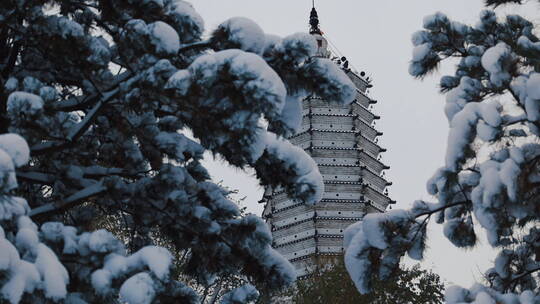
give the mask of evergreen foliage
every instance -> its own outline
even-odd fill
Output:
[[[445,112],[450,126],[445,163],[427,183],[428,192],[436,197],[437,202],[415,201],[411,210],[396,210],[380,215],[367,215],[363,221],[352,226],[346,232],[346,266],[361,293],[370,292],[373,279],[385,280],[391,277],[397,269],[401,257],[407,254],[414,259],[422,259],[426,241],[426,225],[433,216],[439,224],[444,224],[444,235],[457,247],[472,248],[477,242],[476,223],[486,232],[489,244],[499,251],[492,268],[485,274],[487,285],[477,284],[469,289],[454,286],[446,290],[446,303],[533,304],[540,303],[540,206],[539,202],[540,118],[540,42],[532,22],[518,15],[498,16],[491,9],[481,12],[479,22],[472,26],[453,21],[441,12],[424,18],[424,29],[413,35],[414,52],[409,71],[412,76],[422,77],[436,69],[439,63],[448,58],[457,58],[456,74],[442,77],[440,82],[441,92],[446,94]],[[492,6],[521,1],[486,1]]]
[[[252,284],[241,287],[224,296],[224,303],[245,303],[258,295],[253,285],[274,289],[288,286],[296,279],[293,267],[271,247],[271,234],[264,222],[255,215],[241,215],[238,206],[227,198],[228,191],[211,181],[201,161],[205,151],[222,157],[234,167],[253,167],[262,185],[281,187],[294,199],[313,205],[323,193],[322,179],[314,162],[303,150],[295,147],[281,136],[294,132],[298,117],[282,111],[312,92],[335,102],[350,103],[356,95],[354,86],[343,72],[329,60],[315,57],[316,41],[308,34],[296,34],[283,38],[267,35],[253,22],[244,18],[230,18],[203,40],[204,22],[190,4],[181,0],[1,0],[0,5],[0,134],[0,167],[0,301],[11,303],[200,303],[200,295],[170,272],[176,256],[156,245],[155,234],[165,239],[175,253],[187,251],[184,273],[201,284],[211,285],[220,278],[238,274]],[[102,217],[114,217],[127,237],[120,239],[105,229],[96,229]],[[263,119],[270,125],[271,133],[264,126]]]
[[[192,289],[199,295],[200,304],[214,304],[221,303],[226,295],[236,289],[245,285],[250,286],[247,278],[240,273],[234,273],[222,274],[216,277],[211,284],[206,284],[189,275],[186,271],[190,261],[192,253],[190,249],[178,249],[173,242],[158,231],[153,231],[151,237],[153,243],[158,246],[166,248],[173,256],[173,260],[170,271],[170,277],[182,282]],[[93,226],[97,229],[105,229],[113,233],[119,240],[125,244],[130,244],[131,233],[125,226],[121,216],[108,214],[104,213],[98,216],[99,220],[95,221]],[[246,207],[241,207],[245,198],[237,199],[231,195],[227,195],[228,198],[239,206],[240,216],[246,216]],[[220,182],[219,185],[232,194],[237,194],[239,190],[230,190]]]
[[[342,257],[332,263],[330,269],[327,265],[323,265],[311,276],[297,282],[289,294],[293,304],[314,304],[331,303],[354,304],[393,304],[397,303],[432,304],[439,304],[443,303],[444,286],[439,276],[433,272],[421,269],[419,265],[408,268],[398,270],[395,276],[385,281],[374,281],[372,292],[364,295],[359,294],[347,272]]]

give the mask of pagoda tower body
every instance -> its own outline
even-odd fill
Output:
[[[383,135],[372,126],[379,117],[370,111],[370,106],[377,102],[368,97],[366,92],[370,85],[368,80],[347,68],[345,63],[344,70],[357,88],[357,98],[351,105],[341,105],[313,96],[307,97],[303,102],[303,118],[301,131],[288,139],[294,144],[304,149],[316,162],[324,181],[325,188],[323,199],[317,204],[312,206],[290,199],[282,189],[273,189],[267,188],[262,201],[265,205],[263,215],[272,232],[274,247],[294,265],[299,277],[309,275],[318,264],[318,258],[337,256],[344,254],[343,233],[348,226],[362,219],[365,214],[375,212],[384,212],[389,204],[395,203],[387,196],[387,187],[391,184],[383,178],[383,171],[389,168],[380,161],[380,154],[386,150],[377,145],[377,137]],[[318,56],[331,57],[326,41],[318,27],[317,13],[314,8],[311,13],[311,33],[317,40],[319,49]]]

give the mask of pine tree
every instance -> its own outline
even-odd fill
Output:
[[[355,96],[354,86],[343,72],[329,60],[314,57],[318,45],[309,34],[295,34],[283,38],[267,35],[253,22],[244,18],[234,18],[224,21],[203,40],[204,22],[192,6],[181,0],[1,0],[0,5],[0,134],[0,184],[0,301],[12,303],[199,303],[200,295],[183,282],[177,281],[170,272],[175,258],[169,251],[156,245],[154,235],[164,237],[176,252],[189,251],[184,270],[189,277],[206,286],[227,275],[240,275],[250,282],[224,296],[224,303],[242,303],[253,300],[257,295],[256,286],[275,290],[289,285],[296,279],[293,267],[271,247],[271,234],[263,221],[255,215],[241,215],[238,206],[227,198],[227,191],[212,181],[201,162],[205,150],[220,156],[237,168],[253,167],[262,185],[282,188],[293,198],[311,205],[319,200],[323,190],[322,179],[313,160],[302,150],[293,146],[283,137],[294,133],[300,114],[300,100],[310,93],[341,103],[350,103]],[[97,224],[105,217],[115,218],[128,237],[121,240]]]
[[[370,215],[347,230],[346,265],[358,289],[364,293],[370,291],[373,278],[385,280],[397,270],[400,258],[406,254],[415,259],[422,259],[426,240],[426,225],[433,216],[439,224],[444,224],[444,235],[457,247],[472,248],[477,242],[475,223],[485,230],[490,245],[499,251],[493,266],[485,275],[488,284],[478,284],[469,289],[455,286],[447,289],[445,298],[447,303],[516,303],[527,304],[540,303],[540,208],[538,191],[540,150],[540,39],[534,34],[534,23],[518,15],[499,17],[491,9],[481,12],[479,22],[472,26],[450,20],[445,14],[437,13],[424,19],[423,30],[413,34],[414,51],[409,71],[411,75],[420,78],[435,70],[440,62],[448,58],[457,58],[456,74],[442,77],[440,83],[441,92],[446,94],[445,113],[450,125],[445,163],[427,183],[428,192],[436,197],[437,202],[415,201],[411,210],[397,210],[381,215]],[[486,1],[487,6],[496,6],[511,2],[522,3],[514,0]]]

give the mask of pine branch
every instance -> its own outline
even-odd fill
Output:
[[[85,117],[84,120],[71,128],[65,141],[42,142],[31,147],[31,151],[32,155],[40,155],[50,151],[62,149],[76,142],[86,131],[97,116],[100,109],[116,96],[120,89],[118,88],[121,83],[128,85],[140,79],[140,76],[135,76],[125,81],[116,83],[109,91],[99,94],[101,95],[99,100]]]
[[[58,150],[66,146],[66,142],[54,141],[46,141],[48,142],[43,142],[35,145],[31,147],[31,154],[34,156],[43,154],[49,152],[49,151]]]
[[[72,142],[76,141],[77,139],[81,137],[83,133],[87,130],[90,124],[92,123],[103,106],[105,104],[117,94],[120,89],[117,88],[102,95],[102,97],[99,101],[85,117],[83,121],[73,127],[70,131],[67,137],[67,141]]]
[[[182,45],[178,51],[179,56],[180,55],[184,52],[186,52],[190,50],[210,48],[211,46],[210,40],[205,40],[207,41],[202,41],[193,43],[191,44]]]
[[[12,73],[16,63],[19,53],[21,47],[21,43],[19,42],[14,42],[12,47],[11,48],[7,63],[1,73],[4,78],[6,78]]]
[[[423,220],[419,227],[412,238],[411,239],[411,243],[408,247],[408,249],[410,249],[416,238],[420,233],[422,229],[422,227],[428,223],[432,215],[438,212],[455,206],[464,205],[468,203],[473,203],[469,200],[465,200],[467,201],[463,201],[445,205],[435,209],[421,213],[415,216],[415,219],[420,217],[423,216],[427,215]]]
[[[45,173],[37,172],[30,172],[20,171],[16,173],[17,179],[20,179],[35,183],[48,185],[52,185],[54,182],[56,178],[54,175]]]
[[[466,201],[462,201],[444,205],[438,208],[420,213],[415,216],[415,218],[417,218],[426,215],[429,217],[434,214],[440,211],[442,211],[448,208],[450,208],[456,206],[469,204],[473,203],[469,200],[464,200]]]
[[[518,281],[524,277],[532,274],[535,272],[540,271],[540,267],[536,267],[538,268],[534,268],[520,274],[513,278],[506,284],[508,286],[504,288],[507,290],[508,290],[513,283],[514,285],[513,289],[515,286],[518,282]]]
[[[503,123],[507,126],[508,126],[525,122],[526,122],[530,121],[528,120],[526,114],[522,114],[518,115],[514,115],[516,116],[510,115],[506,115],[502,116]]]
[[[103,180],[97,182],[92,185],[85,188],[73,194],[60,202],[56,203],[52,203],[46,204],[36,208],[32,209],[29,214],[30,217],[35,217],[42,216],[48,214],[57,213],[63,211],[83,202],[89,198],[102,193],[107,190]]]
[[[57,111],[63,111],[67,112],[86,109],[90,105],[95,103],[102,97],[100,93],[97,92],[88,96],[75,96],[63,101],[51,104],[51,109]],[[131,72],[125,72],[115,77],[116,78],[113,83],[109,88],[105,89],[106,92],[110,91],[118,87],[119,84],[127,80],[132,76]]]
[[[118,175],[123,175],[125,174],[125,170],[120,168],[110,168],[99,166],[95,165],[97,166],[84,167],[80,167],[80,168],[85,176],[89,175],[90,176],[99,176]]]
[[[85,177],[104,177],[108,176],[113,175],[130,178],[134,178],[143,174],[147,174],[151,172],[151,170],[143,171],[130,171],[120,168],[111,168],[96,165],[88,167],[80,167]]]

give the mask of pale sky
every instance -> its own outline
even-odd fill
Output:
[[[413,79],[407,71],[412,49],[410,41],[411,34],[421,29],[423,17],[438,11],[445,13],[453,20],[474,25],[483,6],[483,0],[385,0],[369,1],[347,0],[316,0],[322,30],[326,36],[357,70],[366,72],[373,80],[374,87],[370,91],[370,96],[378,101],[373,111],[381,117],[375,128],[385,133],[379,139],[379,144],[388,150],[383,156],[383,161],[392,168],[386,171],[386,177],[394,183],[390,188],[390,196],[398,201],[397,208],[409,208],[415,199],[434,200],[426,193],[425,184],[428,179],[443,162],[445,153],[448,124],[443,112],[444,96],[438,93],[437,86],[440,76],[453,73],[452,65],[443,65],[438,72],[422,81]],[[240,16],[248,17],[258,23],[265,32],[282,36],[308,30],[308,22],[311,0],[190,0],[204,19],[208,30],[215,28],[219,23],[231,17]],[[429,228],[429,249],[422,267],[432,269],[448,282],[468,287],[481,277],[482,273],[490,266],[496,254],[485,245],[466,251],[456,249],[442,234],[442,226],[432,223]],[[256,202],[262,197],[262,189],[250,173],[209,161],[209,168],[215,180],[223,180],[225,185],[239,190],[239,197],[246,196],[245,204],[250,212],[260,215],[263,207]],[[538,12],[540,8],[531,4],[516,11],[514,5],[512,13]],[[486,244],[484,231],[477,229],[482,243]],[[497,9],[502,14],[506,9]]]

